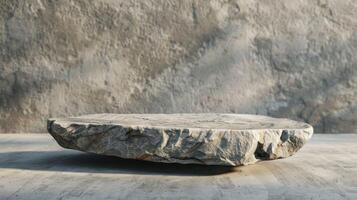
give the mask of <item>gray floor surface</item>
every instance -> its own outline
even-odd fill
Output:
[[[47,134],[0,134],[0,200],[14,199],[33,200],[46,200],[57,199],[61,200],[76,199],[171,199],[276,199],[357,199],[357,134],[340,134],[336,135],[326,134],[315,134],[310,142],[296,155],[286,159],[271,161],[266,161],[253,165],[232,168],[228,167],[153,163],[100,156],[63,149]]]

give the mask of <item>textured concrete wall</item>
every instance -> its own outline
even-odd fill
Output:
[[[106,112],[123,113],[219,112],[252,113],[303,120],[312,124],[317,132],[357,132],[357,2],[352,0],[302,0],[298,1],[268,0],[130,0],[0,0],[0,132],[45,132],[45,120],[50,117]]]

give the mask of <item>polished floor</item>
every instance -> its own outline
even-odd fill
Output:
[[[75,199],[92,200],[109,199],[246,199],[252,200],[257,199],[349,199],[353,200],[357,199],[357,134],[340,134],[336,135],[326,134],[315,134],[310,142],[299,152],[294,156],[286,159],[261,162],[254,165],[233,168],[227,167],[192,165],[165,164],[128,160],[111,157],[105,157],[62,149],[48,134],[0,134],[0,200],[14,199],[33,200],[47,200],[56,199],[60,200]]]

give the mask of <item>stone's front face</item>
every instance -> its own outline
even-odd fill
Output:
[[[60,119],[48,119],[48,131],[62,147],[98,154],[116,156],[123,158],[135,159],[160,162],[190,164],[221,165],[233,166],[250,164],[260,160],[284,158],[292,155],[300,149],[311,137],[314,129],[308,124],[285,119],[280,119],[254,115],[224,114],[216,114],[206,113],[204,114],[100,114]]]

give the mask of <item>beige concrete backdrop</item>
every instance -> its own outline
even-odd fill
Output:
[[[315,127],[316,132],[357,132],[357,2],[353,0],[305,0],[295,1],[271,0],[119,0],[0,0],[0,132],[45,132],[46,118],[104,112],[129,113],[218,112],[262,114],[278,117],[286,117],[308,122]]]

